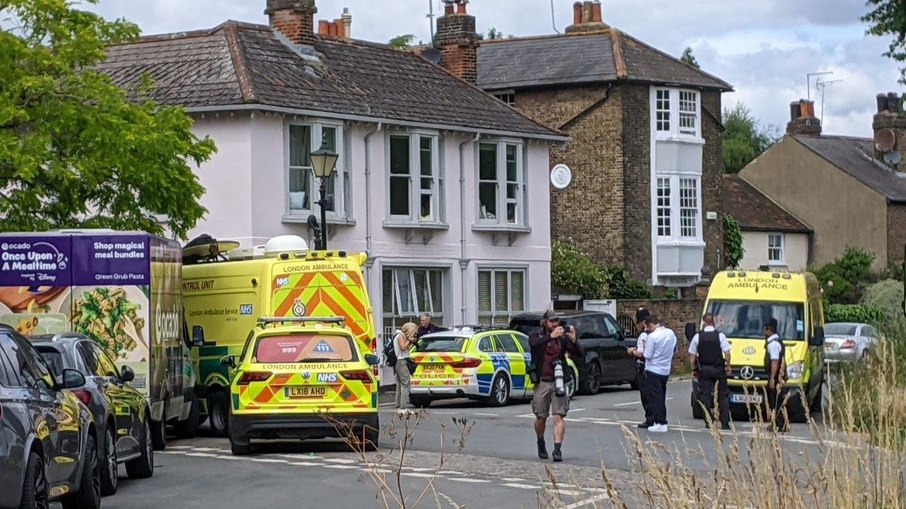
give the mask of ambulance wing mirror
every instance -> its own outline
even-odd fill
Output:
[[[814,332],[809,342],[811,346],[823,346],[825,342],[825,335],[823,326],[814,326]]]
[[[236,368],[235,356],[231,355],[228,355],[221,358],[221,364],[228,367],[232,368]]]
[[[691,342],[692,339],[696,333],[696,325],[692,322],[686,322],[684,333],[687,341]]]
[[[368,365],[372,366],[376,366],[380,364],[380,359],[377,355],[371,354],[366,354],[365,356],[365,360]]]
[[[192,345],[200,347],[200,346],[204,346],[205,341],[204,340],[204,330],[202,326],[196,325],[192,329]]]

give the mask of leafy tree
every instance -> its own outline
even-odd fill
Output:
[[[694,67],[700,70],[700,65],[697,61],[694,55],[691,47],[686,47],[684,50],[680,59],[681,61]]]
[[[749,109],[742,102],[737,102],[733,108],[726,108],[723,113],[723,123],[725,130],[722,143],[725,173],[737,173],[778,140],[774,127],[764,128],[760,127],[757,119],[753,117]]]
[[[607,273],[589,257],[571,245],[563,242],[554,241],[552,245],[552,256],[551,271],[552,285],[555,289],[579,294],[588,299],[601,299],[607,292]]]
[[[872,6],[872,10],[862,17],[861,20],[872,24],[866,33],[877,36],[892,36],[893,40],[889,45],[888,49],[883,55],[891,58],[898,62],[906,62],[906,4],[901,0],[867,0],[867,5]],[[900,82],[906,84],[906,67],[901,72]]]
[[[147,82],[131,97],[93,67],[104,59],[106,46],[132,40],[140,34],[137,26],[123,20],[108,22],[96,14],[74,9],[68,0],[4,0],[0,2],[0,18],[8,21],[0,33],[0,190],[0,229],[7,231],[74,227],[132,229],[163,233],[155,216],[165,216],[167,229],[182,237],[207,212],[198,202],[204,191],[191,167],[207,161],[216,149],[211,139],[199,140],[191,131],[193,122],[182,108],[158,105],[146,98],[151,86]]]
[[[629,274],[624,268],[615,266],[604,269],[608,280],[608,289],[605,297],[611,299],[647,299],[651,297],[651,293],[648,286],[631,278]]]
[[[411,46],[415,39],[415,35],[411,34],[407,34],[403,35],[400,35],[393,38],[387,43],[391,47],[399,49],[403,49],[407,48]]]
[[[741,229],[737,221],[731,215],[723,215],[726,261],[728,266],[732,268],[737,268],[744,255],[743,238]]]
[[[871,266],[875,258],[873,253],[857,248],[849,247],[841,257],[821,267],[814,271],[824,289],[826,301],[830,304],[855,304],[859,303],[867,286],[875,281],[876,275],[872,273]]]
[[[904,291],[903,282],[893,279],[886,279],[872,285],[866,289],[861,300],[861,305],[877,308],[883,311],[886,321],[891,322],[904,321],[903,309]]]

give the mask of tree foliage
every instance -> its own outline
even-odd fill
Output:
[[[694,55],[691,47],[686,47],[683,52],[680,58],[681,61],[694,67],[700,70],[700,65],[697,61]]]
[[[724,227],[724,248],[727,266],[734,268],[738,267],[744,255],[743,238],[741,229],[737,221],[730,215],[728,214],[723,217]]]
[[[387,43],[391,47],[399,49],[405,49],[411,46],[415,39],[415,34],[406,34],[400,35],[393,38]]]
[[[867,32],[872,35],[879,36],[889,36],[893,38],[883,56],[891,58],[898,62],[906,62],[906,3],[901,0],[867,0],[867,5],[872,6],[872,10],[860,19],[871,24]],[[901,83],[906,83],[906,68],[901,68]]]
[[[866,288],[878,278],[872,273],[871,266],[875,258],[875,254],[856,248],[851,247],[846,249],[844,255],[836,260],[821,267],[814,271],[824,289],[826,301],[830,304],[858,304],[861,299]]]
[[[210,139],[200,140],[191,132],[192,121],[182,108],[158,105],[147,98],[151,86],[147,80],[129,96],[93,67],[104,59],[107,46],[132,40],[140,34],[137,26],[123,20],[109,22],[95,14],[75,9],[69,0],[0,0],[0,18],[5,21],[0,37],[0,185],[0,230],[41,230],[70,227],[133,229],[162,233],[155,216],[166,216],[168,230],[182,237],[206,212],[198,202],[204,191],[191,167],[208,160],[216,148]]]
[[[884,319],[884,312],[879,308],[872,306],[853,304],[830,304],[825,311],[825,320],[827,323],[836,322],[852,322],[859,323],[880,324]]]
[[[738,101],[733,108],[726,108],[723,113],[723,123],[725,130],[722,143],[725,173],[736,174],[778,140],[775,128],[762,128],[746,106]]]
[[[605,297],[611,299],[647,299],[651,297],[651,293],[648,286],[633,279],[625,269],[621,267],[612,266],[605,269],[605,273],[607,276],[607,291]]]
[[[553,241],[552,246],[552,255],[551,272],[552,286],[559,290],[579,294],[588,299],[599,299],[604,297],[607,291],[607,275],[603,268],[597,264],[589,257],[571,245],[560,241]]]

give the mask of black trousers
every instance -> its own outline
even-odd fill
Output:
[[[647,424],[653,424],[651,410],[645,374],[644,364],[638,364],[638,377],[637,377],[640,394],[640,398],[644,411],[645,418],[644,422]]]
[[[699,372],[698,378],[700,391],[699,400],[707,410],[709,415],[713,416],[714,394],[715,383],[718,387],[718,397],[719,419],[722,425],[729,425],[729,387],[727,383],[727,377],[723,367],[707,366],[701,366]]]
[[[645,373],[645,384],[648,394],[648,401],[651,413],[651,422],[654,424],[667,424],[666,392],[668,376],[656,374],[646,370]]]
[[[783,408],[786,403],[785,392],[765,387],[767,393],[768,411],[768,417],[770,420],[772,412],[774,421],[773,425],[775,429],[782,430],[786,430],[787,428],[786,422],[784,416]]]

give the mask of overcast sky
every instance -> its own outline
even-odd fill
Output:
[[[816,100],[816,114],[821,115],[821,93],[814,84],[816,80],[842,80],[824,87],[823,133],[870,136],[876,92],[901,91],[896,63],[881,56],[889,41],[864,35],[867,26],[858,20],[867,10],[864,0],[615,0],[602,0],[604,21],[676,57],[689,45],[703,69],[733,84],[735,92],[723,95],[724,107],[742,100],[765,125],[772,124],[782,130],[788,120],[790,102],[807,95],[807,72],[833,71],[832,75],[812,77],[811,97]],[[93,9],[108,18],[124,17],[138,24],[145,35],[212,27],[228,19],[266,23],[265,0],[101,0]],[[428,9],[433,2],[435,14],[442,11],[441,0],[318,0],[318,18],[337,18],[346,6],[353,15],[353,38],[384,42],[399,34],[412,34],[424,41],[430,40]],[[554,0],[555,22],[551,17],[551,0],[471,0],[468,11],[476,16],[481,33],[493,26],[506,35],[520,36],[550,34],[556,29],[561,31],[572,21],[572,0]]]

